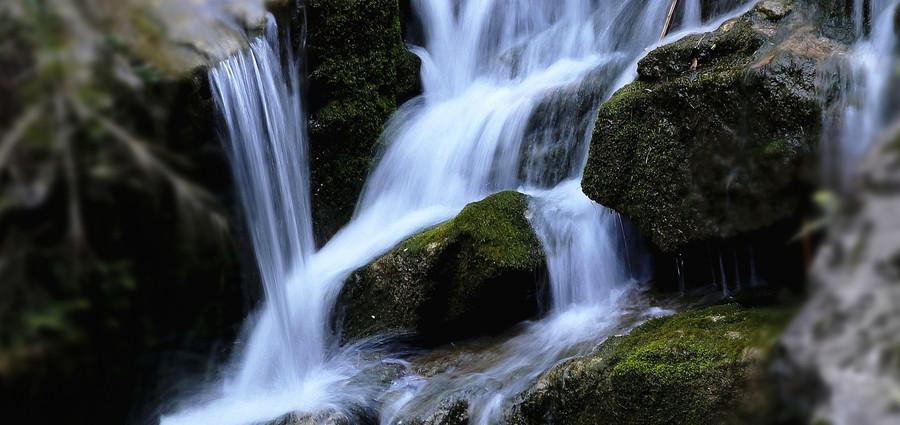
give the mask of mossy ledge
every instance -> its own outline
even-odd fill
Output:
[[[791,313],[788,309],[767,307],[745,308],[734,303],[681,312],[672,316],[650,320],[627,335],[608,339],[589,355],[566,362],[545,373],[532,388],[521,395],[507,413],[505,423],[526,424],[561,424],[582,425],[603,423],[652,425],[657,424],[688,424],[733,423],[767,413],[767,401],[758,390],[764,380],[766,362]]]
[[[659,250],[674,254],[690,244],[739,236],[799,216],[808,189],[804,179],[805,167],[818,145],[821,123],[821,107],[815,86],[817,72],[824,59],[840,49],[840,44],[817,34],[809,19],[789,0],[766,0],[741,17],[726,22],[714,32],[690,36],[652,52],[639,63],[637,80],[619,91],[599,109],[583,183],[584,192],[593,199],[628,216]]]
[[[306,5],[308,22],[309,118],[312,199],[317,240],[324,242],[351,217],[358,197],[375,155],[376,146],[385,124],[401,102],[418,93],[418,57],[408,51],[402,39],[401,12],[398,0],[309,0]]]
[[[410,238],[388,253],[352,275],[340,296],[339,307],[343,312],[342,319],[343,339],[348,340],[388,332],[414,332],[416,339],[429,343],[441,343],[482,333],[499,332],[520,321],[534,316],[538,310],[538,299],[545,283],[546,266],[541,246],[527,220],[528,197],[515,192],[502,192],[467,206],[456,218]]]

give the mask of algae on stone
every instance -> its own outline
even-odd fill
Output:
[[[527,196],[513,192],[502,192],[468,206],[454,219],[410,238],[388,253],[355,273],[345,285],[339,306],[343,311],[343,335],[346,340],[392,331],[415,331],[419,339],[431,343],[445,342],[457,338],[498,331],[534,315],[538,309],[538,298],[544,279],[545,264],[540,244],[526,218]]]
[[[582,186],[589,197],[628,216],[656,247],[667,253],[676,252],[693,242],[732,237],[777,223],[796,214],[806,193],[802,175],[804,162],[817,147],[821,123],[821,109],[815,86],[818,64],[838,48],[837,44],[814,33],[804,16],[786,0],[771,0],[761,3],[745,15],[729,21],[712,33],[693,35],[653,51],[640,61],[637,80],[619,91],[600,108]]]
[[[532,388],[521,395],[506,414],[507,423],[527,424],[668,424],[730,423],[742,408],[753,408],[760,414],[764,413],[763,404],[754,404],[752,390],[763,371],[762,367],[790,314],[788,310],[777,308],[746,308],[731,304],[682,312],[668,317],[652,319],[625,336],[613,337],[601,344],[592,354],[563,363],[544,374]]]
[[[418,58],[407,49],[402,39],[401,11],[397,0],[309,0],[306,5],[309,33],[308,38],[309,98],[310,112],[309,121],[312,197],[315,226],[319,242],[326,240],[350,218],[375,154],[378,141],[385,124],[401,102],[415,95],[418,89]]]

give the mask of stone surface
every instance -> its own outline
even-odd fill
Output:
[[[353,274],[344,287],[339,304],[343,311],[343,337],[348,340],[386,332],[413,331],[417,339],[432,343],[440,343],[479,334],[496,332],[536,314],[541,287],[545,284],[545,262],[539,241],[527,221],[527,196],[512,192],[503,192],[468,206],[454,219],[408,239],[390,252]]]
[[[806,17],[786,0],[769,0],[740,17],[729,21],[712,33],[691,36],[651,52],[639,63],[638,79],[618,92],[600,108],[583,182],[585,193],[591,198],[628,216],[656,247],[672,254],[692,243],[734,237],[796,216],[808,192],[802,177],[804,163],[817,146],[821,124],[821,111],[815,85],[818,66],[841,47],[836,42],[815,34]]]
[[[306,5],[308,23],[309,115],[312,197],[315,226],[318,242],[324,242],[349,220],[366,177],[371,167],[384,125],[400,103],[418,93],[418,57],[407,50],[402,38],[401,11],[397,0],[309,0]]]
[[[645,425],[664,424],[732,423],[739,416],[748,423],[755,423],[748,419],[767,411],[766,405],[752,397],[762,374],[762,366],[789,315],[785,310],[771,308],[746,308],[731,304],[686,311],[667,317],[650,320],[627,335],[608,339],[591,354],[564,363],[548,371],[508,409],[504,422],[512,424],[640,424]]]

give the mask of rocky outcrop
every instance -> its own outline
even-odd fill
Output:
[[[505,422],[517,424],[640,424],[644,425],[718,423],[733,423],[739,415],[747,424],[766,411],[766,402],[752,397],[763,373],[762,366],[789,315],[786,311],[770,308],[745,308],[732,304],[687,311],[668,317],[653,319],[624,336],[610,338],[589,355],[566,362],[548,371],[527,391],[520,396],[506,414]]]
[[[397,0],[308,0],[306,6],[309,32],[308,37],[309,98],[310,111],[309,122],[312,195],[315,226],[319,242],[326,240],[350,218],[375,154],[377,142],[388,119],[402,102],[418,93],[418,58],[406,49],[401,34],[401,11]]]
[[[440,343],[481,333],[497,332],[537,313],[539,295],[544,281],[545,265],[540,243],[527,221],[527,196],[512,192],[503,192],[468,206],[454,219],[409,239],[387,254],[355,273],[345,285],[339,304],[343,309],[343,337],[348,340],[386,332],[413,331],[418,339],[431,343]]]
[[[265,27],[268,9],[286,6],[289,0],[205,0],[193,1],[171,0],[150,1],[146,0],[126,0],[109,4],[116,6],[105,10],[97,8],[92,12],[111,17],[111,30],[123,35],[137,56],[163,75],[178,78],[189,75],[195,70],[215,64],[247,46],[248,38],[262,32]]]
[[[835,42],[816,33],[807,16],[789,0],[763,1],[743,16],[730,20],[714,32],[692,36],[650,52],[639,64],[637,80],[616,93],[599,111],[583,182],[585,193],[591,198],[628,216],[656,247],[665,252],[676,252],[693,242],[727,238],[750,232],[797,215],[806,191],[801,176],[804,160],[815,150],[820,134],[821,110],[815,87],[818,65],[841,47]]]
[[[900,228],[900,127],[896,127],[892,136],[875,145],[860,166],[859,188],[830,228],[828,240],[820,250],[812,270],[812,298],[790,327],[783,340],[786,350],[785,397],[790,404],[809,407],[802,415],[813,415],[829,423],[850,424],[897,423],[900,419],[897,407],[897,396],[900,392],[900,319]]]

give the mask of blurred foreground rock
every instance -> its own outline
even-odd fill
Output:
[[[830,230],[828,240],[818,253],[812,272],[812,299],[790,327],[783,339],[787,352],[785,377],[787,402],[808,408],[806,413],[836,424],[877,424],[900,423],[900,283],[900,126],[892,134],[873,147],[860,167],[858,189]]]

